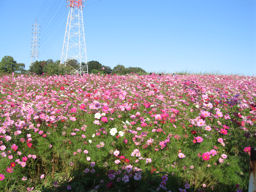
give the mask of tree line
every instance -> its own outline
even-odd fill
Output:
[[[71,59],[73,60],[68,60],[65,64],[61,64],[59,60],[55,61],[51,59],[40,61],[36,61],[31,64],[29,70],[25,70],[25,64],[16,62],[13,57],[9,56],[4,56],[0,62],[0,73],[13,73],[11,72],[20,73],[33,73],[39,75],[45,74],[50,75],[56,75],[73,74],[77,73],[80,69],[80,66],[77,60]],[[111,67],[103,65],[100,62],[96,61],[90,61],[87,63],[88,67],[88,71],[89,73],[100,74],[114,74],[125,75],[130,73],[143,74],[147,74],[147,72],[143,69],[139,67],[126,67],[122,65],[118,65],[116,66],[112,69]],[[85,63],[82,63],[82,71],[86,71],[87,67]]]

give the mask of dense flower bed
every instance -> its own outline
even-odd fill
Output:
[[[103,76],[95,75],[73,76],[1,76],[0,82],[0,191],[177,191],[246,191],[248,184],[249,158],[251,146],[256,146],[256,77],[204,75],[153,75],[140,76],[135,75],[123,76],[109,75]]]

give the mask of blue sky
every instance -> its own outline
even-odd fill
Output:
[[[203,72],[229,74],[256,75],[256,0],[136,0],[87,0],[85,5],[84,14],[88,60],[97,60],[103,64],[112,67],[121,64],[127,67],[141,67],[149,72]],[[0,58],[6,55],[11,55],[19,62],[25,63],[28,70],[30,63],[32,25],[36,19],[41,26],[39,60],[51,59],[56,60],[60,58],[68,10],[65,0],[0,0]]]

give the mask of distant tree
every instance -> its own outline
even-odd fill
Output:
[[[35,73],[39,75],[43,74],[44,71],[44,67],[47,65],[47,61],[36,61],[30,65],[30,69],[29,70],[30,72]]]
[[[54,62],[53,60],[47,60],[46,65],[44,65],[43,70],[44,73],[48,75],[53,75],[57,74],[57,75],[61,74],[60,65],[59,61]]]
[[[103,71],[103,69],[101,68],[103,68],[102,64],[97,61],[90,61],[86,64],[88,64],[88,72],[91,73],[92,73],[92,72],[94,69],[99,71]]]
[[[4,56],[1,61],[0,64],[0,72],[9,73],[15,72],[19,72],[20,73],[25,71],[25,65],[22,63],[17,63],[14,59],[13,57],[9,56]]]
[[[123,75],[126,74],[126,68],[122,65],[118,65],[114,67],[112,73],[117,74]]]
[[[130,67],[126,68],[126,73],[131,73],[142,74],[146,74],[146,71],[139,67]]]
[[[103,66],[102,69],[105,74],[111,74],[113,70],[112,71],[111,67],[107,66]]]
[[[68,60],[66,63],[65,62],[66,66],[68,66],[72,68],[76,71],[77,70],[79,70],[80,66],[77,60],[73,59]]]

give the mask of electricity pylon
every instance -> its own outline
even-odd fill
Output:
[[[39,30],[40,28],[39,23],[38,25],[36,20],[35,24],[32,24],[32,35],[31,50],[31,64],[37,60],[38,60],[39,50]]]
[[[80,74],[84,72],[88,73],[87,56],[86,49],[85,34],[83,16],[83,7],[84,1],[82,0],[67,0],[68,4],[69,10],[66,26],[65,34],[63,44],[61,58],[61,64],[62,64],[66,65],[67,61],[74,59],[79,63],[79,72]],[[85,63],[86,66],[82,67],[82,63]]]

